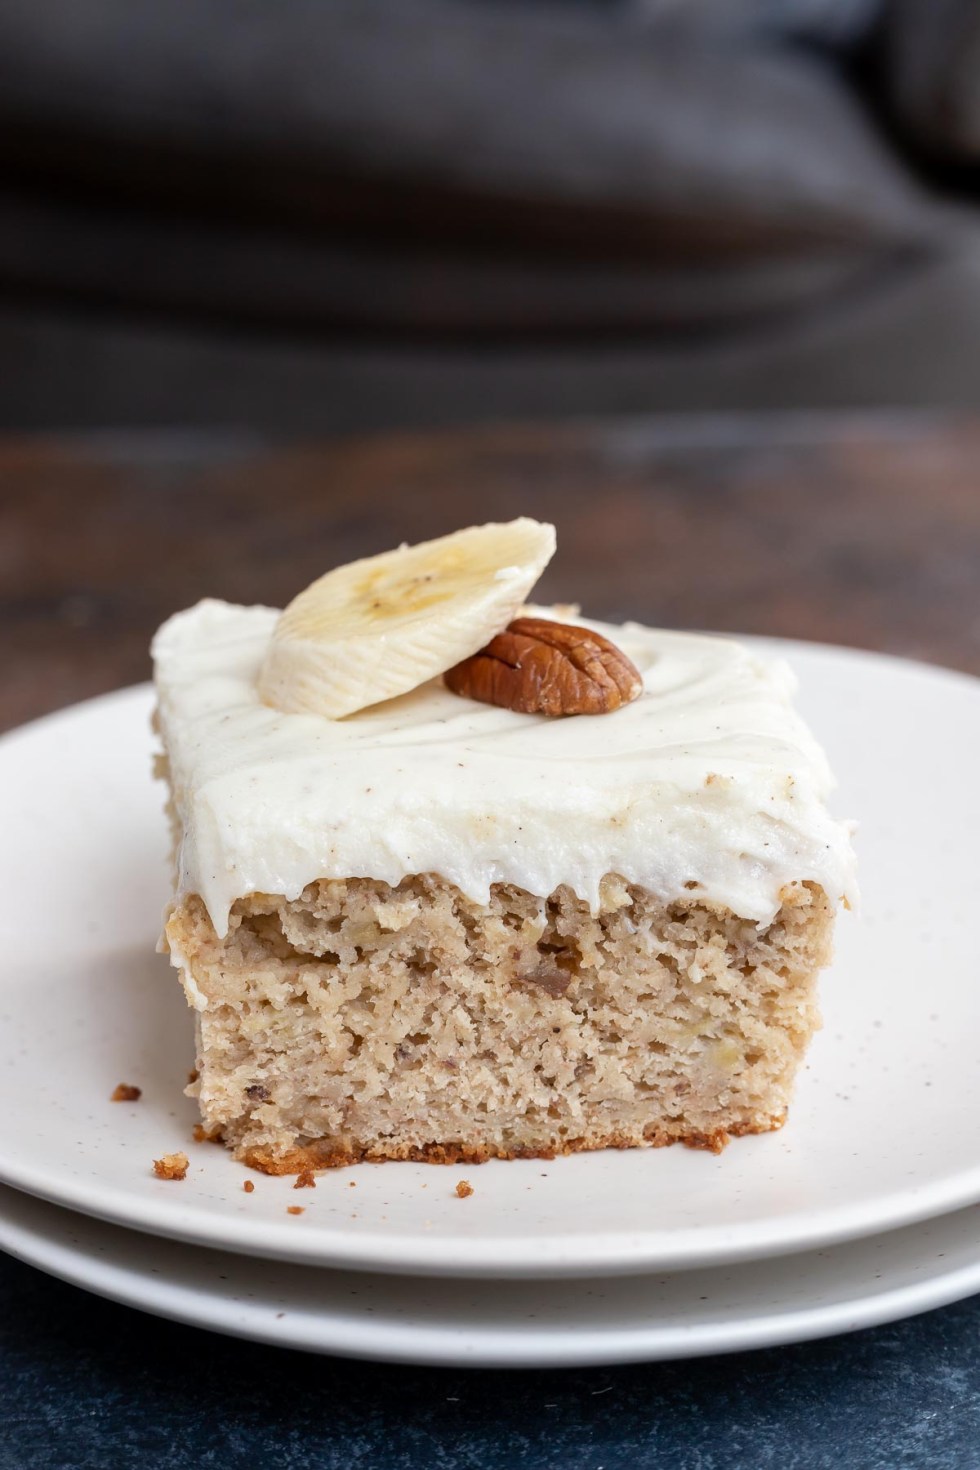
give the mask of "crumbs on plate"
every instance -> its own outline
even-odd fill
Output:
[[[159,1159],[153,1161],[153,1172],[159,1179],[176,1180],[184,1180],[189,1166],[189,1160],[186,1154],[178,1152],[172,1154],[168,1154]]]

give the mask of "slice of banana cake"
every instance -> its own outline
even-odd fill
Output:
[[[197,1020],[196,1095],[205,1129],[250,1164],[275,1173],[381,1158],[475,1161],[678,1141],[717,1149],[731,1136],[780,1126],[802,1055],[818,1021],[815,980],[828,959],[836,907],[855,887],[849,831],[824,805],[832,780],[823,754],[792,706],[794,679],[785,663],[762,659],[732,640],[582,620],[572,609],[523,605],[555,546],[553,529],[524,520],[469,530],[336,569],[279,611],[207,601],[168,620],[153,641],[159,714],[176,854],[176,888],[164,938]]]

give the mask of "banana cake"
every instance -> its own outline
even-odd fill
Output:
[[[275,1174],[383,1158],[466,1162],[677,1142],[718,1149],[732,1136],[780,1127],[800,1061],[817,1023],[816,980],[829,958],[835,911],[855,888],[849,830],[824,805],[833,780],[821,750],[794,709],[791,670],[728,639],[587,621],[568,608],[526,607],[525,600],[555,544],[552,528],[521,521],[471,530],[339,568],[305,591],[287,611],[206,601],[169,619],[153,641],[163,773],[170,783],[176,881],[163,939],[197,1019],[196,1095],[205,1130],[249,1164]]]

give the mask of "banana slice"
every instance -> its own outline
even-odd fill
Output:
[[[298,595],[281,614],[259,677],[259,691],[264,702],[287,712],[312,712],[338,719],[413,689],[476,652],[511,620],[555,551],[555,527],[523,517],[505,524],[488,524],[344,565],[326,574]]]

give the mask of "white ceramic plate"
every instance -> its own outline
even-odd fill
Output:
[[[242,1193],[243,1170],[215,1146],[189,1144],[194,1109],[180,1094],[192,1057],[191,1024],[175,979],[152,949],[166,888],[161,788],[150,783],[149,691],[131,690],[53,716],[0,741],[0,807],[5,815],[0,860],[5,962],[0,980],[0,1112],[8,1122],[0,1139],[0,1179],[41,1197],[161,1235],[294,1261],[402,1273],[538,1277],[694,1267],[812,1248],[899,1226],[980,1200],[980,1069],[977,1065],[980,1005],[974,938],[980,821],[980,681],[864,653],[782,644],[802,677],[803,708],[826,743],[841,780],[840,810],[859,818],[864,912],[841,917],[838,960],[823,982],[826,1027],[811,1051],[788,1125],[781,1133],[736,1141],[719,1157],[680,1148],[582,1155],[553,1162],[494,1163],[464,1170],[394,1163],[320,1175],[316,1190],[294,1193],[289,1180],[257,1178],[254,1194]],[[192,1154],[191,1173],[180,1185],[152,1178],[150,1160],[180,1147]],[[111,1104],[108,1093],[122,1080],[144,1088],[138,1105]],[[459,1201],[452,1190],[460,1175],[470,1175],[475,1195]]]
[[[156,1239],[56,1207],[0,1186],[0,1248],[77,1286],[155,1314],[227,1334],[311,1351],[418,1364],[484,1367],[563,1367],[689,1357],[807,1340],[891,1321],[968,1296],[980,1289],[980,1206],[825,1251],[670,1275],[551,1281],[496,1282],[406,1277],[326,1270],[243,1257]]]

